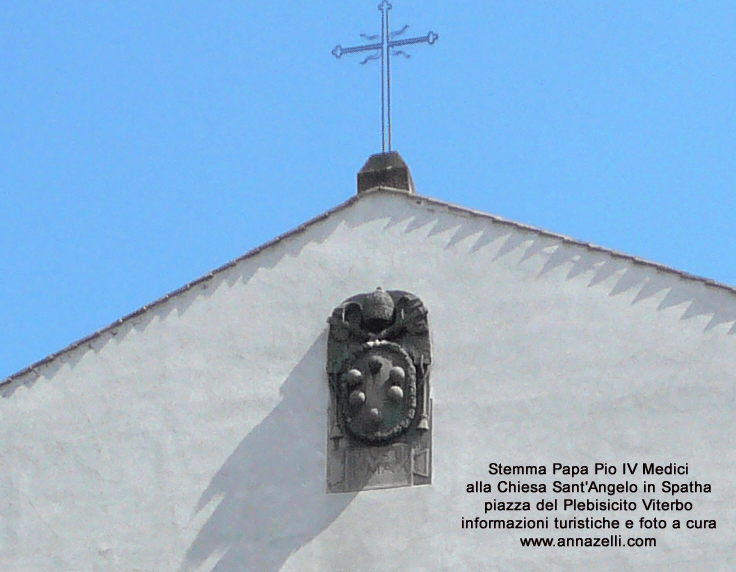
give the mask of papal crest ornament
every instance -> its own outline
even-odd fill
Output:
[[[327,483],[328,492],[343,492],[370,489],[429,484],[431,476],[431,432],[429,382],[429,369],[431,358],[427,309],[418,297],[408,292],[378,288],[372,292],[353,296],[334,309],[328,321],[329,329],[327,368],[330,390]]]

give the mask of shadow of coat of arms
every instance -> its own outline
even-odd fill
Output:
[[[338,492],[428,484],[431,476],[429,371],[431,355],[427,309],[418,297],[408,292],[378,289],[351,297],[335,308],[328,320],[329,332],[327,355],[327,370],[330,388],[327,483],[328,492]]]

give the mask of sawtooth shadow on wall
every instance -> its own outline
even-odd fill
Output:
[[[219,504],[197,535],[187,552],[181,571],[197,569],[208,559],[217,560],[212,572],[241,572],[246,569],[261,572],[277,572],[291,555],[326,529],[354,499],[357,493],[327,494],[325,465],[327,384],[325,371],[326,329],[302,358],[281,386],[282,401],[240,443],[214,476],[199,500],[197,513],[219,498]]]

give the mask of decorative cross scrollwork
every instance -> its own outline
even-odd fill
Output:
[[[338,44],[331,52],[338,59],[346,54],[370,51],[374,52],[363,59],[360,64],[366,64],[369,60],[381,59],[382,79],[381,99],[382,119],[382,149],[383,153],[391,151],[391,107],[390,84],[390,55],[399,55],[409,58],[409,54],[402,49],[396,49],[405,46],[421,43],[433,44],[439,39],[439,35],[430,30],[426,36],[410,38],[398,38],[408,30],[408,25],[395,32],[390,31],[390,11],[393,7],[387,0],[383,0],[378,8],[382,13],[382,26],[381,35],[370,35],[362,34],[360,36],[373,43],[363,45],[344,48]],[[380,38],[380,42],[375,41]]]

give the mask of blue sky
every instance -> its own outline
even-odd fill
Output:
[[[360,66],[357,54],[336,60],[330,50],[363,42],[359,34],[380,32],[378,0],[235,2],[64,1],[3,0],[0,15],[0,379],[39,360],[349,198],[355,191],[355,174],[370,155],[381,151],[379,62]],[[419,193],[605,246],[736,286],[733,214],[736,210],[736,4],[732,1],[470,1],[459,3],[395,0],[391,12],[393,29],[410,24],[409,35],[440,34],[437,44],[410,47],[411,59],[395,58],[392,64],[393,143],[410,166]]]

